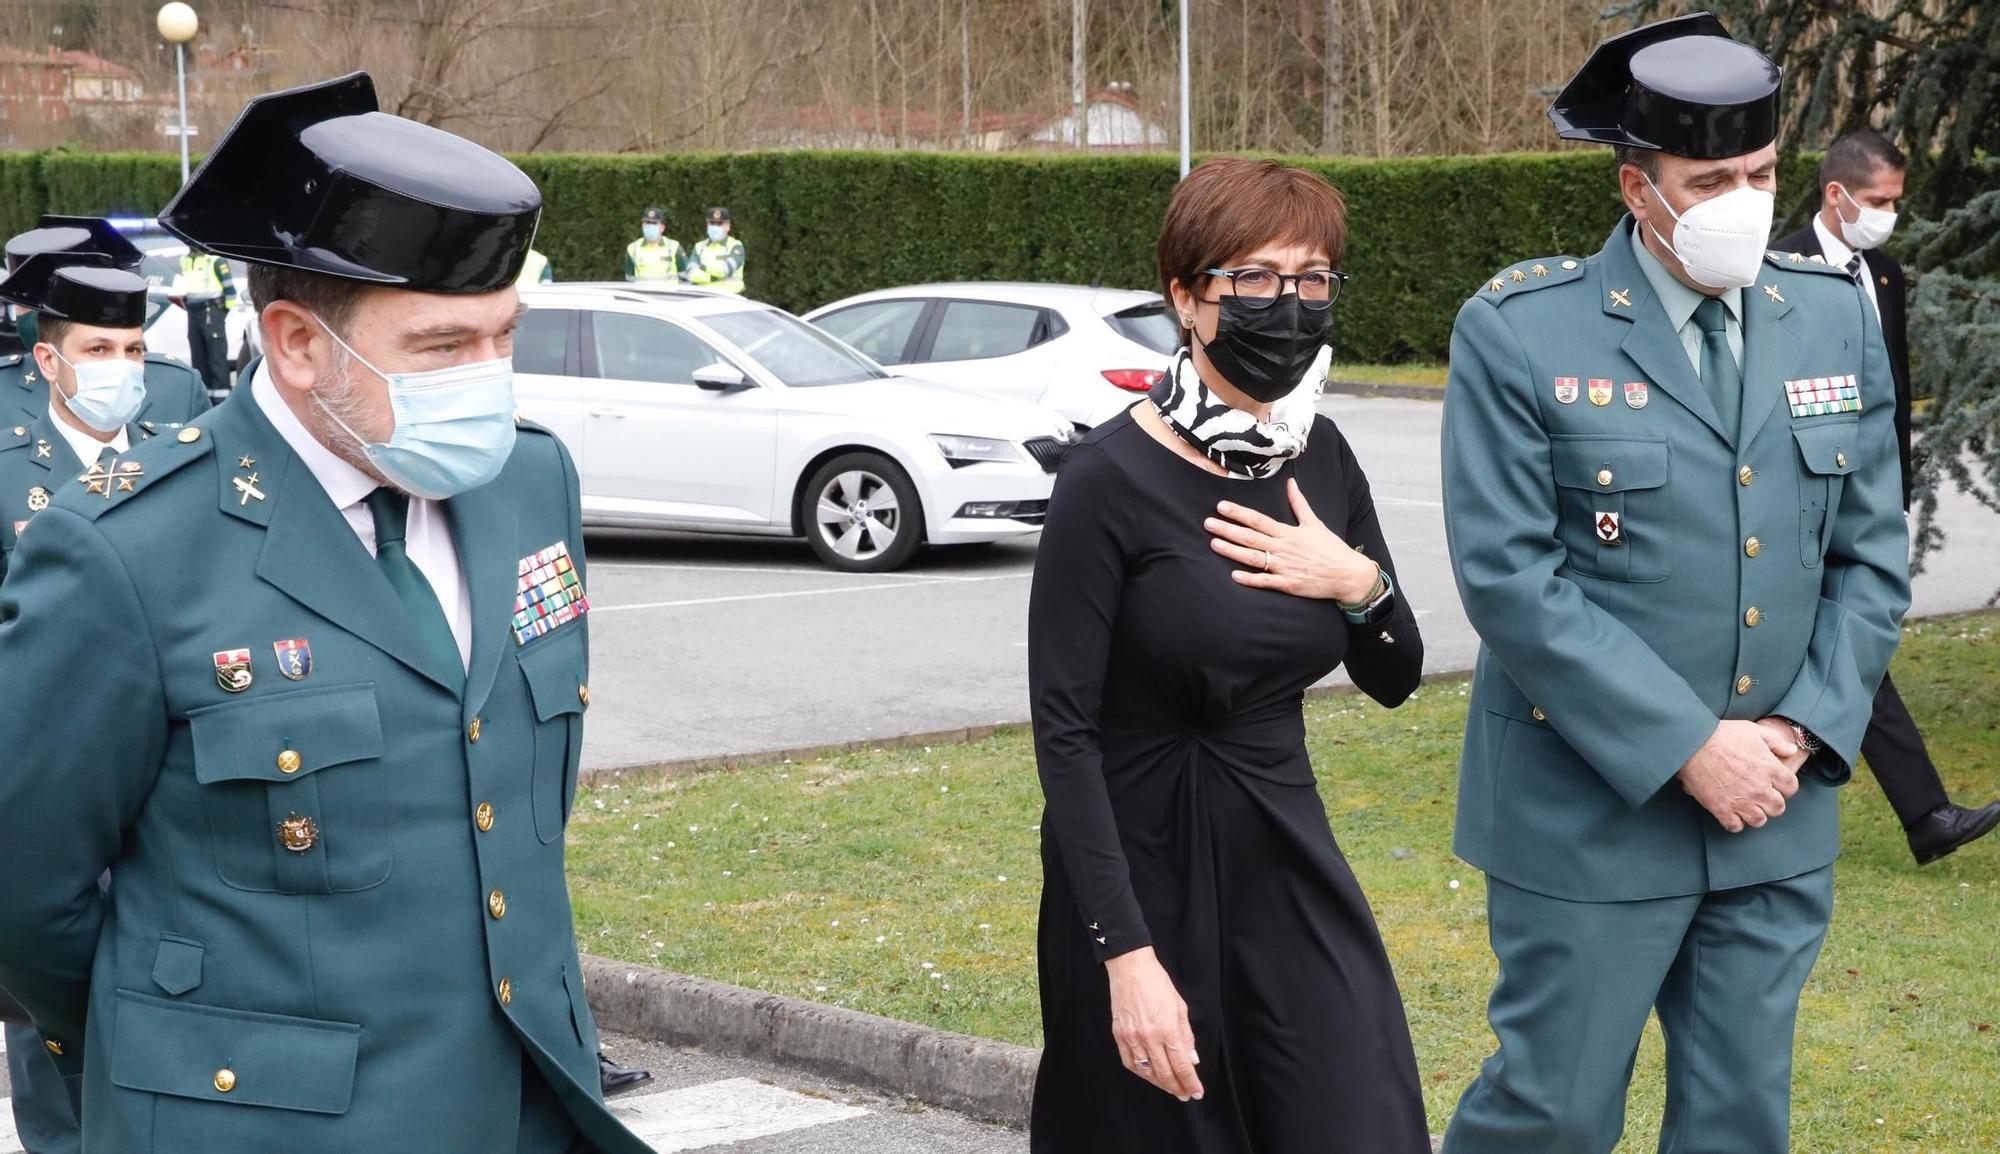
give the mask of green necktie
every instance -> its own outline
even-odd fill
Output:
[[[1702,382],[1717,410],[1725,430],[1734,439],[1739,421],[1742,385],[1740,368],[1727,340],[1725,307],[1719,298],[1704,298],[1695,310],[1694,318],[1702,333],[1702,350],[1700,364]]]
[[[372,491],[364,500],[375,522],[377,563],[400,599],[416,631],[442,669],[448,669],[462,680],[463,666],[459,649],[433,588],[407,554],[406,543],[408,504],[406,495],[383,486]]]

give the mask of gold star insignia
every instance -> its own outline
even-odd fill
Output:
[[[101,463],[93,463],[79,479],[85,486],[88,493],[110,496],[109,485],[111,478]]]
[[[1611,290],[1609,293],[1610,301],[1613,307],[1624,307],[1629,308],[1633,307],[1629,294],[1631,290]]]
[[[1525,282],[1528,278],[1526,273],[1519,269],[1515,269],[1509,275],[1509,279],[1517,284]]]
[[[1767,284],[1763,286],[1763,290],[1769,299],[1776,303],[1783,303],[1785,299],[1775,285]]]
[[[1535,264],[1530,270],[1535,277],[1547,277],[1551,272],[1545,264]]]
[[[1803,254],[1798,252],[1794,252],[1789,255],[1789,263],[1805,263],[1807,257]]]
[[[248,470],[254,467],[256,463],[255,458],[248,455],[240,457],[238,468]]]
[[[1811,263],[1823,265],[1827,263],[1822,255],[1815,254],[1808,258]]]
[[[122,476],[118,478],[117,489],[120,492],[130,492],[134,491],[135,481],[133,477],[127,476]]]
[[[1502,292],[1505,286],[1503,280],[1496,279],[1491,283],[1489,291],[1493,293],[1497,293]]]

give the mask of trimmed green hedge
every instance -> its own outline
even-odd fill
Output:
[[[541,186],[548,202],[539,245],[563,280],[616,279],[643,207],[658,203],[668,214],[669,234],[688,242],[699,238],[706,206],[728,205],[750,256],[751,294],[797,312],[866,289],[937,280],[1029,280],[1156,288],[1151,255],[1159,222],[1177,176],[1173,158],[1154,155],[1107,157],[789,151],[661,156],[533,154],[514,158]],[[1380,160],[1303,158],[1292,162],[1327,175],[1344,193],[1350,209],[1349,287],[1340,307],[1339,354],[1344,361],[1443,360],[1456,308],[1496,269],[1522,259],[1596,251],[1621,211],[1608,151]],[[178,160],[168,155],[57,153],[0,157],[0,219],[17,229],[41,210],[151,215],[178,185]],[[1783,188],[1810,188],[1814,158],[1800,158],[1783,174]]]

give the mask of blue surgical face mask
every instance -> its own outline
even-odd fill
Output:
[[[321,320],[330,337],[355,360],[386,382],[396,426],[388,443],[369,443],[323,404],[321,408],[361,447],[366,458],[389,483],[418,498],[446,500],[492,481],[505,466],[516,439],[512,360],[504,358],[418,373],[388,373],[374,367]]]
[[[727,230],[726,226],[712,224],[707,226],[707,233],[708,239],[712,242],[719,242],[723,240],[727,234]]]
[[[63,394],[63,400],[69,411],[91,429],[107,434],[114,433],[136,418],[146,400],[145,363],[121,357],[77,363],[70,361],[50,344],[56,358],[72,369],[75,380],[74,390]]]
[[[663,233],[663,227],[658,224],[647,223],[642,225],[642,235],[646,241],[658,241]]]

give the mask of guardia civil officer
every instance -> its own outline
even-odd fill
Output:
[[[133,421],[144,399],[146,282],[132,273],[102,267],[57,267],[54,253],[34,255],[0,283],[0,302],[36,311],[39,341],[31,350],[46,388],[43,416],[25,425],[0,427],[0,581],[4,581],[8,561],[26,527],[65,485],[109,493],[118,483],[120,457],[153,434]],[[41,1037],[28,1025],[10,1019],[5,1036],[15,1130],[28,1154],[69,1154],[81,1149],[77,1119],[60,1074]]]
[[[1463,1095],[1443,1142],[1446,1154],[1603,1154],[1619,1143],[1631,1063],[1648,1015],[1657,1008],[1668,1046],[1663,1150],[1724,1154],[1781,1154],[1788,1149],[1790,1077],[1798,996],[1827,932],[1838,836],[1835,787],[1848,779],[1909,595],[1893,429],[1894,385],[1880,328],[1860,289],[1838,270],[1766,249],[1773,204],[1780,70],[1705,14],[1651,25],[1601,43],[1550,110],[1560,136],[1614,144],[1627,214],[1594,257],[1536,257],[1502,269],[1458,313],[1442,434],[1446,523],[1459,591],[1481,642],[1462,759],[1455,851],[1488,874],[1489,936],[1501,973],[1489,1009],[1499,1048]]]
[[[744,243],[732,236],[732,218],[728,209],[720,206],[710,208],[707,216],[706,237],[692,247],[688,260],[687,279],[690,284],[701,285],[739,296],[745,292],[744,271],[747,258]]]
[[[358,74],[253,100],[160,220],[187,243],[249,265],[266,353],[250,384],[199,421],[120,458],[109,494],[74,485],[58,493],[21,540],[0,595],[0,873],[0,984],[30,1011],[66,1079],[80,1085],[85,1153],[400,1150],[463,1154],[645,1151],[604,1108],[564,877],[563,844],[587,704],[587,587],[575,467],[553,435],[514,419],[509,349],[520,308],[513,285],[541,211],[535,185],[501,157],[442,131],[379,112],[371,80]],[[117,900],[100,902],[94,881],[110,866]]]
[[[624,257],[624,279],[631,282],[646,283],[679,283],[687,269],[687,254],[678,241],[665,235],[665,213],[660,207],[648,207],[641,216],[641,235],[627,246]]]
[[[7,268],[11,272],[37,251],[59,254],[58,263],[116,268],[137,273],[143,257],[139,250],[102,218],[44,215],[36,228],[10,238],[5,247]],[[202,379],[187,364],[162,354],[146,354],[147,399],[138,419],[154,430],[175,428],[211,407]],[[31,420],[47,408],[46,380],[27,351],[38,341],[36,313],[13,306],[23,352],[0,356],[0,423],[19,416]]]
[[[1894,144],[1874,131],[1863,130],[1840,137],[1827,147],[1819,168],[1821,208],[1806,227],[1775,242],[1773,247],[1842,269],[1862,286],[1880,320],[1896,383],[1896,424],[1904,509],[1910,506],[1913,473],[1912,420],[1913,397],[1907,338],[1907,279],[1900,263],[1882,248],[1894,229],[1905,183],[1906,158]],[[1953,803],[1916,722],[1887,674],[1874,698],[1872,719],[1862,742],[1863,756],[1903,826],[1911,852],[1919,866],[1939,860],[2000,826],[2000,801],[1975,809]]]
[[[181,259],[174,287],[186,314],[191,364],[211,393],[220,393],[230,388],[232,367],[229,359],[226,316],[239,305],[232,267],[227,260],[215,254],[191,249]]]

